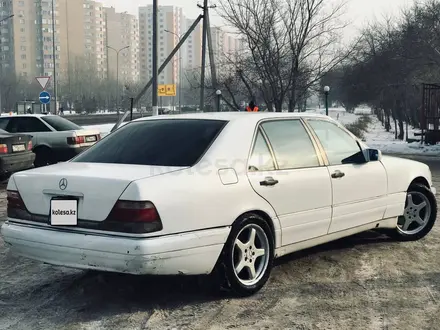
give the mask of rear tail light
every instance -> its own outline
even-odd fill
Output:
[[[27,209],[23,201],[21,196],[18,191],[8,190],[7,191],[7,216],[11,218],[15,218],[25,220],[31,220],[31,215],[27,210]]]
[[[29,141],[28,144],[27,150],[30,151],[32,151],[33,146],[32,141]]]
[[[116,203],[108,217],[105,221],[108,224],[117,223],[125,228],[121,228],[124,232],[139,233],[147,233],[159,231],[163,229],[162,223],[160,217],[154,204],[148,201],[132,201],[118,200]]]
[[[76,145],[85,143],[85,137],[83,136],[76,136],[74,137],[68,137],[67,139],[67,143],[70,145]]]
[[[7,154],[8,152],[8,146],[5,144],[0,144],[0,154]]]

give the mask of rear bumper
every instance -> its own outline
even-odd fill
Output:
[[[35,159],[35,154],[30,151],[17,154],[11,154],[0,156],[0,174],[12,173],[15,172],[32,168],[33,167],[33,163]]]
[[[167,275],[190,275],[209,274],[213,269],[229,234],[230,228],[226,227],[152,238],[126,238],[75,233],[50,229],[45,229],[32,226],[14,223],[8,221],[1,228],[2,236],[12,252],[18,255],[50,264],[81,269],[89,269],[122,273],[136,274]]]

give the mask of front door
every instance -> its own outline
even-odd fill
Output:
[[[373,161],[362,164],[354,164],[345,159],[361,151],[360,147],[355,139],[335,122],[323,119],[317,119],[315,118],[306,120],[317,136],[324,150],[328,160],[328,170],[332,180],[333,202],[333,211],[331,225],[328,233],[332,233],[370,223],[382,219],[387,206],[386,204],[387,188],[387,175],[385,169],[380,161]]]
[[[272,120],[261,123],[257,132],[252,153],[248,163],[248,177],[254,190],[271,204],[280,220],[282,231],[282,245],[284,246],[316,237],[326,235],[331,221],[331,182],[328,172],[316,150],[316,146],[312,140],[301,120]]]

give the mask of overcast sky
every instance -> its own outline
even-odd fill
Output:
[[[349,0],[346,9],[347,20],[353,22],[351,28],[346,31],[346,38],[352,37],[363,24],[376,18],[380,18],[384,15],[398,15],[401,9],[410,5],[414,0]],[[117,11],[121,12],[126,11],[138,15],[137,7],[152,4],[152,0],[97,0],[102,2],[107,6],[111,6],[115,7]],[[182,7],[186,15],[191,18],[196,18],[201,11],[197,6],[197,3],[202,3],[202,0],[158,0],[160,5],[173,5]],[[217,25],[222,25],[223,23],[217,14],[212,14],[212,24]],[[341,1],[339,0],[326,0],[330,3],[334,1]],[[211,0],[210,3],[214,4],[217,1]]]

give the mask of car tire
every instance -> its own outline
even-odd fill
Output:
[[[41,167],[49,165],[54,164],[54,157],[53,152],[50,148],[46,147],[40,147],[35,150],[36,158],[35,156],[34,165],[36,167]]]
[[[233,225],[230,234],[219,258],[214,272],[217,284],[220,284],[220,288],[239,296],[249,296],[259,291],[266,283],[269,278],[273,264],[274,254],[274,236],[271,229],[268,224],[260,215],[249,213],[240,217]],[[241,269],[237,273],[237,267]]]
[[[431,230],[435,223],[437,215],[437,202],[435,196],[429,188],[422,184],[414,183],[408,188],[404,214],[398,218],[398,225],[395,229],[388,231],[388,235],[394,239],[401,241],[413,241],[421,239],[427,235]],[[422,207],[425,203],[427,206]]]

